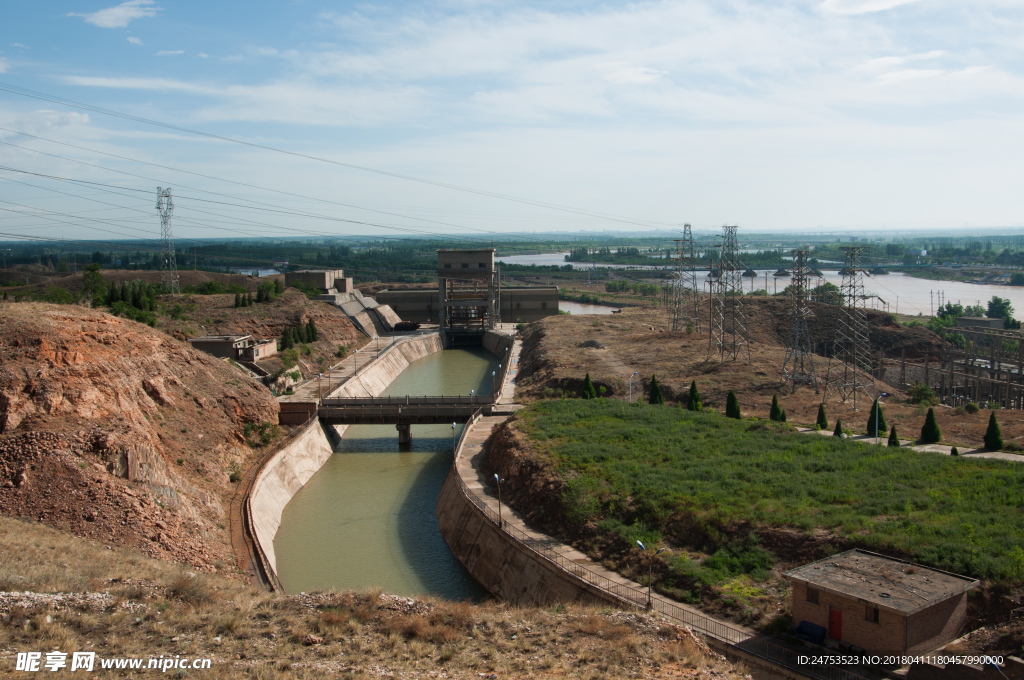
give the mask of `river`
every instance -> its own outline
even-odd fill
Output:
[[[979,304],[983,306],[994,296],[1010,299],[1018,318],[1024,317],[1024,287],[934,280],[916,278],[901,272],[894,272],[888,275],[865,276],[864,282],[866,293],[877,296],[866,304],[871,307],[904,314],[929,316],[940,304],[940,292],[943,301],[971,305]],[[506,262],[528,265],[568,264],[563,260],[566,253],[548,253],[544,254],[507,257],[498,259]],[[776,269],[768,270],[767,289],[769,293],[780,292],[790,283],[790,277],[772,277]],[[765,287],[765,270],[757,270],[758,276],[755,280],[744,279],[744,291]],[[610,313],[610,308],[601,308],[608,311],[598,311],[599,306],[589,305],[590,311],[577,311],[568,305],[578,304],[561,301],[560,308],[575,314]],[[840,286],[842,279],[833,263],[830,269],[823,269],[824,281]],[[590,267],[590,264],[574,263],[577,269]],[[622,268],[625,266],[599,264],[598,267]],[[594,292],[600,294],[604,287],[600,285],[594,287]],[[812,285],[817,285],[818,279],[812,279]]]
[[[358,589],[377,587],[394,594],[412,596],[429,593],[455,600],[482,598],[487,594],[451,553],[440,534],[434,509],[441,485],[453,461],[451,425],[414,425],[411,445],[399,446],[395,425],[348,426],[339,449],[286,506],[274,543],[279,576],[288,593],[307,592],[321,588]],[[381,396],[430,395],[486,394],[491,392],[491,372],[497,369],[498,359],[482,348],[445,350],[412,363]]]

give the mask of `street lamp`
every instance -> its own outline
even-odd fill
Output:
[[[495,393],[496,389],[496,372],[492,370],[492,399],[493,397],[495,402],[497,401]]]
[[[647,607],[652,608],[652,578],[653,556],[649,561],[649,569],[648,598]],[[640,540],[635,541],[640,548],[640,549],[646,553],[646,548]],[[666,550],[664,547],[658,549],[654,554],[655,556]]]
[[[498,508],[499,524],[499,528],[503,527],[501,508],[501,482],[506,480],[500,479],[499,475],[495,472],[494,477],[497,486],[498,496]]]
[[[374,338],[376,342],[376,350],[378,354],[379,352],[379,336],[375,334]]]
[[[630,377],[629,380],[629,400],[630,404],[632,402],[631,391],[631,387],[633,378],[639,374],[635,371]]]
[[[453,455],[457,447],[456,446],[455,436],[456,428],[456,424],[454,421],[452,424],[452,431],[453,451]]]
[[[875,429],[876,445],[880,444],[879,439],[879,426],[880,416],[881,398],[885,397],[888,394],[883,392],[876,401],[877,403],[874,416],[875,416]]]
[[[475,395],[475,390],[471,390],[471,404],[473,404],[475,403],[474,399]]]

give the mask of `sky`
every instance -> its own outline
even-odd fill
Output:
[[[94,107],[90,110],[0,90],[0,233],[78,239],[157,237],[156,186],[171,186],[175,197],[174,230],[179,238],[374,234],[402,236],[443,233],[482,237],[511,232],[677,229],[685,221],[702,231],[730,223],[755,231],[825,231],[1024,228],[1024,1],[858,0],[579,2],[508,3],[500,0],[370,3],[295,1],[242,3],[181,0],[73,1],[6,3],[0,31],[0,88],[21,88]],[[98,108],[205,133],[211,137],[102,114]]]

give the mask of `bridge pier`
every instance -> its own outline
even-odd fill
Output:
[[[411,444],[412,440],[411,433],[411,424],[397,424],[396,428],[398,432],[399,444]]]

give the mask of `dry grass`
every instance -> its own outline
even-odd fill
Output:
[[[642,614],[572,606],[550,609],[518,608],[491,601],[478,605],[427,598],[412,600],[375,592],[318,593],[289,597],[257,591],[235,581],[198,574],[121,549],[112,550],[39,524],[0,517],[0,554],[6,555],[0,570],[0,589],[39,592],[108,592],[111,597],[99,608],[55,609],[45,604],[12,607],[0,621],[0,664],[11,664],[16,651],[95,651],[100,658],[166,656],[211,657],[216,677],[261,679],[321,677],[423,677],[476,678],[494,673],[499,677],[643,677],[694,676],[710,670],[732,677],[737,671],[677,628]]]

